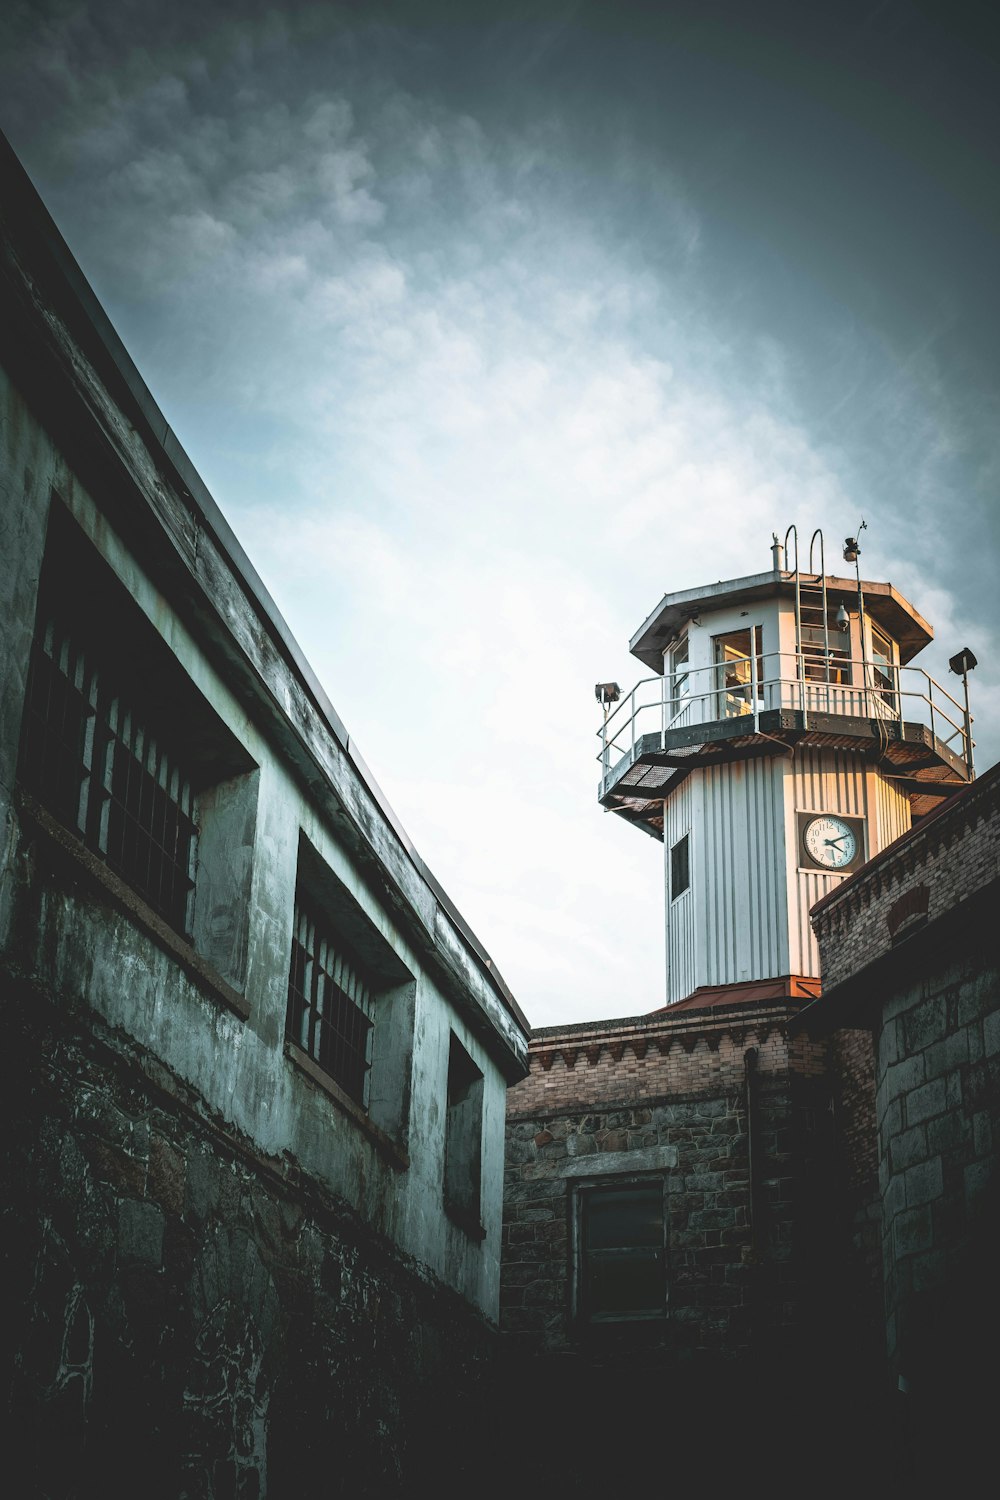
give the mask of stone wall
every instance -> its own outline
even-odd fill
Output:
[[[470,1482],[480,1472],[478,1382],[486,1374],[495,1334],[471,1306],[283,1158],[267,1158],[218,1118],[155,1058],[80,1008],[54,1007],[43,990],[6,970],[0,976],[5,1127],[2,1139],[2,1328],[24,1492],[45,1496],[240,1497],[330,1492],[382,1496],[437,1481],[445,1458],[451,1473]]]
[[[838,1148],[825,1046],[787,1032],[796,1006],[777,1004],[647,1016],[625,1021],[534,1032],[529,1077],[509,1092],[500,1326],[525,1348],[606,1356],[616,1342],[657,1348],[666,1363],[780,1355],[819,1339],[829,1355],[843,1276],[830,1270],[838,1253],[850,1258],[849,1236],[829,1187]],[[663,1173],[667,1188],[669,1308],[665,1319],[647,1325],[583,1328],[574,1319],[571,1243],[574,1184],[631,1172]]]
[[[993,768],[820,903],[813,916],[825,969],[838,978],[814,1010],[826,1014],[827,1030],[845,1020],[870,1028],[874,1042],[881,1246],[889,1384],[905,1393],[908,1428],[902,1450],[918,1476],[944,1485],[973,1470],[972,1451],[987,1457],[995,1382],[988,1378],[1000,1333],[1000,1306],[995,1277],[996,1246],[1000,1237],[1000,1174],[996,1168],[1000,1113],[1000,768]],[[953,1436],[964,1433],[959,1453]]]
[[[964,1327],[978,1319],[972,1307],[960,1316],[971,1283],[980,1290],[993,1284],[992,1264],[1000,1223],[1000,1182],[996,1169],[996,1145],[1000,1130],[1000,967],[994,935],[972,932],[956,953],[941,952],[937,964],[901,974],[898,989],[886,998],[877,1037],[880,1170],[888,1352],[892,1366],[910,1380],[913,1364],[929,1357],[922,1345],[930,1337],[936,1343],[955,1316]]]

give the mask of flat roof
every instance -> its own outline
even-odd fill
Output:
[[[794,573],[769,571],[666,594],[630,640],[629,650],[645,665],[662,675],[664,650],[685,624],[702,612],[773,598],[795,599]],[[933,629],[908,600],[888,582],[861,581],[866,611],[899,644],[900,664],[908,662],[933,639]],[[827,592],[838,602],[857,600],[857,579],[826,575]]]

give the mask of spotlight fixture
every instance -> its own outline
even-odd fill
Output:
[[[605,708],[619,700],[621,696],[621,688],[617,682],[596,683],[594,691],[596,700]]]
[[[844,544],[843,555],[844,560],[849,563],[856,563],[860,552],[860,548],[855,537],[847,537]]]
[[[963,648],[949,659],[949,668],[955,674],[963,677],[977,666],[977,659],[970,648]]]

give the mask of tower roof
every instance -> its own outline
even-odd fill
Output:
[[[702,613],[750,602],[777,598],[795,601],[794,573],[770,571],[666,594],[630,641],[630,652],[657,674],[663,671],[663,650],[686,622]],[[862,581],[865,610],[898,644],[900,665],[907,663],[934,638],[932,627],[891,583]],[[848,603],[857,598],[857,580],[827,575],[827,592],[834,601]]]

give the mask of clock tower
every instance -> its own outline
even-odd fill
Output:
[[[929,624],[890,583],[862,580],[857,540],[848,537],[838,573],[826,572],[822,533],[814,532],[803,569],[794,526],[781,544],[774,537],[769,571],[665,595],[633,637],[629,649],[650,672],[625,695],[613,682],[595,689],[602,706],[600,803],[664,844],[668,1005],[704,990],[753,982],[818,978],[820,961],[807,914],[816,901],[973,777],[973,746],[965,676],[945,688],[912,662],[934,635]]]

